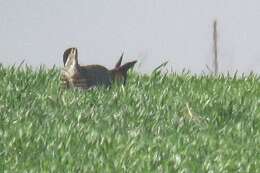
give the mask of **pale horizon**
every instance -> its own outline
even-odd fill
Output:
[[[0,0],[0,19],[1,23],[0,32],[0,63],[6,65],[19,64],[25,59],[25,63],[34,66],[46,65],[47,67],[62,66],[62,55],[64,50],[69,47],[77,47],[79,51],[79,60],[81,64],[101,64],[111,69],[123,51],[125,55],[124,61],[139,60],[135,71],[142,72],[150,72],[163,62],[168,61],[168,70],[179,72],[186,69],[194,73],[207,72],[206,64],[212,67],[213,57],[212,33],[214,20],[218,20],[218,28],[219,40],[218,44],[219,54],[219,70],[224,73],[228,71],[232,72],[247,73],[252,72],[260,74],[260,47],[258,43],[260,39],[260,1],[254,0],[247,1],[239,0],[213,0],[209,1],[203,0],[192,1],[188,0],[167,0],[163,1],[151,0],[134,0],[130,1],[122,0],[105,1],[107,0],[93,1],[88,0],[70,1],[53,0],[49,1],[19,0],[7,1]]]

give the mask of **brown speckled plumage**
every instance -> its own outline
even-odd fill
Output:
[[[78,52],[76,48],[70,48],[66,50],[65,51],[63,57],[64,68],[62,69],[61,78],[64,87],[69,88],[73,88],[88,89],[93,88],[99,86],[103,86],[107,87],[111,86],[113,82],[121,82],[124,84],[126,84],[127,75],[127,71],[131,68],[133,67],[136,62],[137,61],[133,61],[125,64],[121,66],[123,55],[121,56],[114,69],[110,70],[100,65],[92,65],[80,66],[78,63]]]

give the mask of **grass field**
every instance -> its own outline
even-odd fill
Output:
[[[47,70],[43,68],[36,70],[29,68],[20,69],[16,67],[0,67],[0,172],[56,172],[178,172],[192,172],[196,173],[211,172],[236,172],[247,173],[260,172],[260,77],[255,75],[241,77],[231,76],[196,76],[187,73],[162,75],[158,72],[150,75],[142,75],[131,72],[127,87],[114,86],[111,90],[102,88],[88,92],[72,90],[65,90],[60,88],[58,69]]]

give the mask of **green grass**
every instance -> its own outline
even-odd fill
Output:
[[[164,75],[157,72],[149,76],[131,73],[127,87],[114,86],[111,90],[102,88],[89,92],[73,90],[65,90],[60,88],[59,75],[58,69],[48,70],[44,68],[33,70],[29,67],[20,69],[16,67],[0,67],[0,172],[103,172],[207,172],[236,172],[247,173],[260,172],[260,77],[253,74],[241,77],[233,76],[197,76],[189,74],[172,74]]]

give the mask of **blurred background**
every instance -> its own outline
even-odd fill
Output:
[[[62,54],[65,49],[72,46],[79,48],[79,60],[81,64],[101,64],[111,69],[122,53],[125,52],[125,61],[137,59],[139,63],[135,71],[148,73],[165,61],[169,61],[167,66],[168,70],[179,72],[185,68],[193,73],[208,72],[206,65],[213,68],[213,21],[217,19],[218,45],[218,53],[219,71],[224,73],[237,71],[241,73],[248,73],[252,71],[260,74],[260,0],[246,0],[166,0],[162,1],[156,0],[79,0],[75,1],[53,0],[14,0],[10,1],[0,0],[0,62],[5,65],[18,64],[22,61],[35,67],[44,64],[49,67],[62,65]]]

